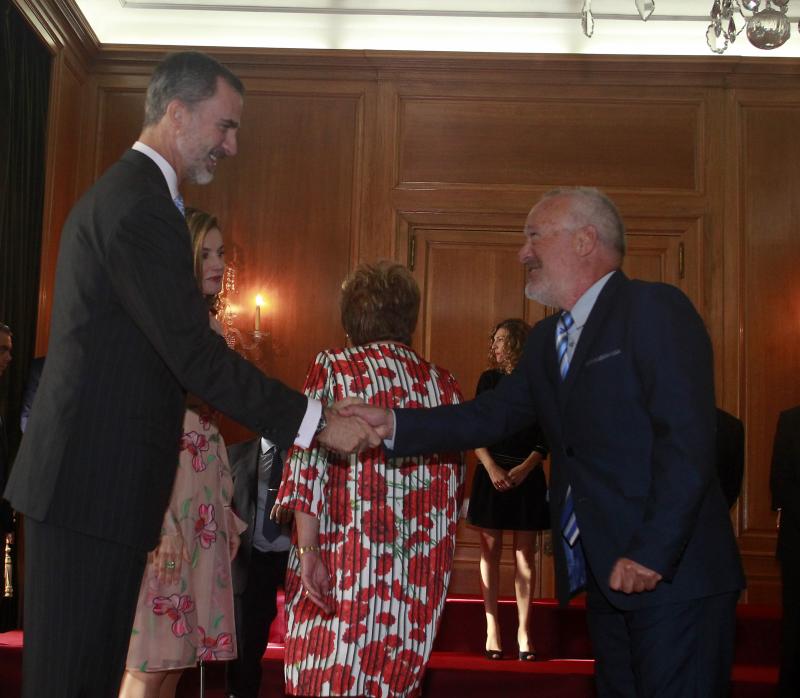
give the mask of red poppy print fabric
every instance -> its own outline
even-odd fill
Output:
[[[302,595],[299,561],[295,549],[291,550],[286,586],[287,639],[285,661],[286,694],[310,696],[367,696],[373,698],[399,698],[413,695],[421,682],[439,624],[451,571],[457,521],[464,487],[464,470],[460,453],[438,454],[410,459],[388,460],[381,448],[345,459],[312,442],[311,448],[291,450],[278,497],[281,505],[319,517],[321,554],[332,580],[334,613],[329,617]],[[446,371],[427,362],[408,347],[391,342],[380,342],[358,347],[319,353],[306,379],[305,394],[326,404],[355,395],[370,403],[390,407],[430,407],[462,401],[457,381]]]
[[[139,671],[161,671],[195,666],[197,661],[229,660],[236,656],[235,632],[228,537],[231,529],[241,532],[246,526],[229,508],[233,486],[225,445],[210,410],[200,408],[186,412],[175,481],[169,506],[164,519],[162,533],[173,535],[180,531],[190,559],[183,561],[180,581],[172,585],[159,584],[152,566],[148,563],[140,591],[126,665],[127,669]]]

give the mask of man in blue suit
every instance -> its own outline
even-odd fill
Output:
[[[528,214],[519,258],[527,270],[526,296],[560,310],[533,327],[517,369],[494,389],[463,405],[429,410],[388,410],[350,404],[340,406],[346,413],[357,414],[376,427],[395,456],[438,450],[471,448],[494,442],[536,420],[544,429],[551,447],[552,468],[550,498],[558,597],[563,604],[584,587],[587,591],[587,618],[596,660],[596,679],[599,696],[703,698],[728,695],[734,643],[735,605],[745,580],[726,505],[714,468],[715,413],[712,348],[701,319],[686,296],[674,286],[630,280],[620,271],[625,251],[624,225],[614,204],[598,190],[581,188],[549,191]]]

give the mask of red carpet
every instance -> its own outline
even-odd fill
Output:
[[[501,602],[500,615],[504,647],[510,659],[503,661],[490,661],[483,657],[484,635],[483,605],[478,598],[449,598],[421,695],[431,698],[484,698],[488,696],[507,698],[535,696],[539,698],[589,698],[594,695],[593,666],[582,604],[577,604],[561,610],[553,601],[535,602],[532,617],[533,638],[541,662],[521,662],[516,660],[515,607],[512,601]],[[736,662],[732,678],[732,694],[734,698],[766,698],[774,695],[777,673],[780,610],[770,606],[740,605],[737,614]],[[0,697],[19,698],[22,632],[0,633]],[[282,657],[283,649],[280,640],[285,629],[283,623],[275,622],[271,631],[272,642],[265,655],[261,698],[272,698],[283,695]],[[209,666],[206,672],[206,698],[223,698],[224,668],[218,664]],[[190,671],[183,677],[178,692],[179,698],[194,698],[199,695],[198,671]]]

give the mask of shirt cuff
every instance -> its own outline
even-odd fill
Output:
[[[391,415],[392,419],[392,427],[391,436],[383,440],[384,446],[387,450],[391,451],[394,450],[394,447],[396,435],[396,419],[394,410],[390,410]]]
[[[309,398],[306,412],[297,433],[294,444],[304,449],[309,447],[315,435],[316,429],[322,413],[322,405],[320,401]]]

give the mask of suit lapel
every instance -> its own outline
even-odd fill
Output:
[[[561,383],[561,389],[559,393],[560,400],[563,405],[571,389],[582,369],[585,361],[597,336],[604,325],[607,316],[614,304],[619,291],[628,280],[621,271],[617,271],[608,281],[601,291],[592,309],[582,330],[574,353],[570,361],[569,369],[565,378]],[[552,352],[553,359],[555,362],[555,345]],[[558,369],[556,365],[555,374],[558,377]],[[555,337],[552,343],[555,344]]]

